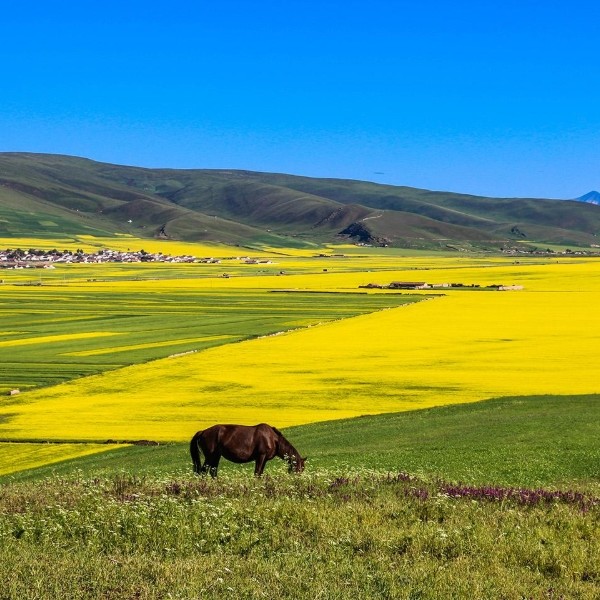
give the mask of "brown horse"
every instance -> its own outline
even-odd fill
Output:
[[[249,426],[229,424],[214,425],[194,435],[190,443],[190,450],[195,472],[201,474],[210,473],[212,477],[216,477],[219,463],[221,457],[236,463],[244,463],[255,461],[255,475],[259,476],[263,473],[266,461],[270,460],[276,456],[287,461],[289,465],[289,472],[303,472],[305,460],[285,438],[281,432],[272,426],[263,423],[255,426]],[[200,450],[205,458],[204,465],[201,461]]]

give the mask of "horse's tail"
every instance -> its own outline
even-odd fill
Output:
[[[201,471],[201,459],[200,452],[199,439],[202,433],[200,430],[192,438],[190,442],[190,452],[194,467],[194,472],[199,474]]]

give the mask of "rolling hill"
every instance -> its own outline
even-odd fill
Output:
[[[67,234],[111,235],[117,233],[129,233],[142,237],[161,237],[191,241],[209,241],[243,245],[299,246],[346,240],[365,243],[429,249],[449,247],[497,249],[515,244],[562,244],[587,247],[597,242],[600,229],[600,207],[586,203],[544,199],[490,198],[349,180],[315,178],[235,170],[198,170],[154,169],[114,165],[68,156],[21,153],[0,153],[0,237],[32,236],[55,237]]]

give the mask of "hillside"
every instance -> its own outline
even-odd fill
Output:
[[[564,244],[587,247],[597,242],[596,236],[600,229],[600,209],[596,206],[576,201],[489,198],[348,180],[320,179],[288,175],[229,170],[201,170],[152,169],[107,164],[76,157],[19,153],[0,153],[0,237],[32,236],[56,237],[67,234],[86,233],[94,235],[129,233],[143,237],[162,237],[191,241],[214,241],[228,244],[289,246],[347,240],[358,242],[433,249],[453,246],[496,249],[517,243],[544,244]]]
[[[564,396],[522,396],[498,398],[484,401],[308,424],[285,429],[285,435],[309,459],[306,475],[322,469],[344,470],[361,467],[386,472],[406,471],[477,485],[548,486],[585,486],[597,480],[600,473],[600,446],[599,439],[600,394]],[[189,444],[185,443],[112,447],[108,451],[0,476],[0,482],[40,480],[52,476],[72,476],[76,474],[111,476],[127,471],[141,475],[192,474]],[[254,464],[238,465],[223,460],[220,469],[221,476],[239,472],[251,474]],[[276,459],[268,464],[266,472],[272,474],[285,472],[285,464]]]

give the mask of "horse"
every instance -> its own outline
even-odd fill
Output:
[[[261,476],[264,470],[266,462],[276,456],[288,462],[289,466],[288,471],[300,473],[304,470],[305,460],[279,430],[265,423],[252,426],[229,424],[217,424],[196,433],[190,441],[190,451],[195,473],[202,474],[209,472],[213,478],[217,476],[218,465],[221,457],[236,463],[245,463],[255,461],[254,476]],[[204,455],[205,461],[202,465],[200,451]]]

